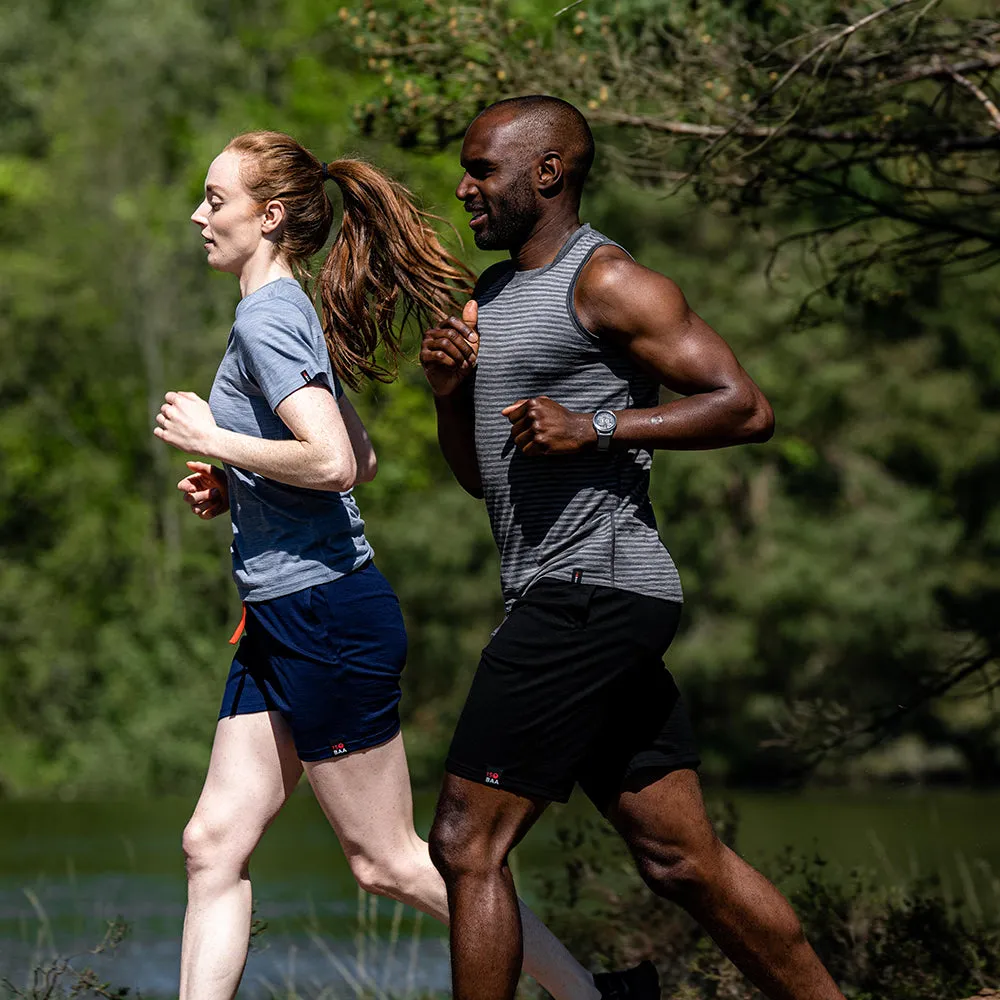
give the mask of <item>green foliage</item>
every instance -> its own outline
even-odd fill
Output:
[[[787,894],[809,940],[847,997],[865,1000],[939,1000],[963,997],[1000,982],[1000,913],[986,916],[949,907],[933,879],[890,890],[878,887],[865,873],[856,871],[845,877],[832,872],[822,858],[801,856],[787,849],[766,872]],[[759,1000],[760,996],[722,955],[706,934],[680,908],[657,898],[641,882],[618,836],[601,820],[578,820],[559,829],[558,836],[565,860],[562,870],[554,870],[540,885],[544,917],[551,928],[575,954],[592,954],[605,968],[618,968],[652,956],[658,964],[664,994],[684,1000]],[[719,822],[721,836],[735,847],[737,821],[730,809]]]
[[[287,129],[327,159],[346,152],[369,156],[404,180],[431,210],[459,222],[457,148],[442,144],[505,73],[538,64],[566,74],[574,45],[598,45],[607,23],[577,7],[557,21],[532,4],[512,4],[496,38],[482,36],[495,7],[436,9],[445,26],[478,31],[438,108],[448,125],[438,137],[403,132],[405,87],[426,87],[370,51],[385,10],[339,11],[314,0],[261,0],[253,5],[95,0],[82,4],[14,2],[0,11],[0,233],[8,250],[0,261],[0,733],[0,794],[65,796],[189,790],[202,776],[238,607],[228,576],[227,527],[190,518],[174,492],[184,460],[151,437],[152,418],[166,389],[207,391],[237,302],[233,280],[207,272],[189,217],[211,159],[234,133],[261,126]],[[1000,466],[1000,360],[995,346],[1000,294],[988,277],[893,274],[878,294],[818,301],[812,328],[796,330],[791,317],[816,281],[813,256],[784,260],[767,275],[770,245],[804,221],[783,206],[754,231],[692,198],[620,181],[615,165],[631,148],[605,127],[586,215],[645,263],[677,278],[695,308],[723,334],[775,404],[779,433],[768,446],[715,453],[658,455],[652,490],[663,537],[678,560],[688,598],[685,626],[669,658],[693,707],[709,774],[752,783],[779,780],[795,765],[787,750],[759,752],[792,701],[835,707],[809,718],[864,720],[909,703],[909,732],[955,775],[989,780],[1000,761],[1000,739],[981,673],[967,680],[964,700],[924,703],[921,694],[948,674],[957,652],[985,642],[1000,590],[1000,510],[993,485]],[[454,484],[437,448],[432,408],[419,369],[410,364],[394,386],[371,386],[357,399],[380,456],[379,476],[356,491],[380,565],[399,592],[411,639],[403,706],[410,759],[421,779],[434,779],[481,646],[501,616],[495,549],[483,509]],[[671,32],[736,30],[745,5],[763,27],[786,16],[773,4],[706,3],[671,9]],[[506,39],[508,18],[520,49],[500,65],[483,45]],[[390,134],[390,144],[351,126],[355,106],[373,134]],[[462,250],[478,270],[492,258]]]
[[[670,3],[662,0],[623,4],[615,0],[590,0],[518,17],[503,0],[489,0],[473,7],[447,6],[432,0],[422,7],[359,11],[358,49],[369,54],[369,67],[384,70],[383,89],[355,112],[365,130],[393,135],[401,144],[439,146],[461,135],[468,120],[491,101],[517,93],[554,93],[579,105],[602,131],[620,174],[647,184],[691,184],[699,197],[762,224],[782,215],[798,224],[778,245],[806,250],[831,268],[821,281],[836,290],[855,292],[891,278],[894,268],[988,267],[1000,263],[1000,182],[995,155],[1000,147],[1000,24],[991,5],[973,0],[895,0],[882,4],[841,0]]]

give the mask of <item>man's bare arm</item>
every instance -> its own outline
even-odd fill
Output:
[[[773,431],[773,410],[762,392],[742,368],[727,343],[690,308],[679,287],[672,280],[642,266],[614,248],[596,252],[577,284],[576,305],[582,323],[595,334],[617,344],[665,387],[685,397],[648,409],[617,412],[618,424],[613,440],[621,445],[676,449],[704,449],[769,439]]]
[[[424,334],[420,355],[420,359],[435,399],[439,445],[459,484],[477,500],[483,497],[481,477],[475,448],[474,415],[468,380],[474,370],[478,346],[478,334],[475,327],[478,316],[477,304],[472,299],[465,307],[462,318],[451,317]]]
[[[615,247],[599,248],[580,276],[574,298],[580,322],[596,336],[615,344],[662,385],[684,397],[651,408],[616,410],[617,426],[610,447],[686,450],[707,449],[767,440],[773,432],[774,416],[766,397],[740,365],[726,342],[690,308],[675,282],[640,265]],[[502,411],[512,425],[513,442],[527,455],[569,454],[596,447],[598,437],[592,423],[593,414],[573,412],[546,396],[513,401]]]

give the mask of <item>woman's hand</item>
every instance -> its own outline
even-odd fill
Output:
[[[184,500],[190,505],[193,514],[205,520],[211,519],[225,512],[229,507],[227,479],[224,472],[206,463],[188,460],[187,465],[192,473],[177,483],[177,487],[184,495]]]
[[[182,451],[214,457],[213,452],[213,441],[218,428],[207,402],[192,392],[166,392],[165,401],[156,417],[157,426],[153,432],[155,436]]]

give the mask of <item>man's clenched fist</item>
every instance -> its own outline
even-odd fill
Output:
[[[424,335],[420,353],[420,360],[431,388],[436,396],[448,396],[455,392],[475,366],[479,340],[476,324],[478,317],[478,306],[475,300],[469,300],[463,309],[462,318],[450,317],[438,327],[427,330]]]
[[[576,453],[596,442],[596,432],[593,427],[591,415],[571,411],[546,396],[516,401],[501,411],[513,426],[511,432],[515,445],[526,455],[547,455]]]

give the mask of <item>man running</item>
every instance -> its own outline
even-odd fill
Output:
[[[697,776],[698,755],[683,702],[661,660],[677,628],[682,598],[677,570],[659,539],[647,491],[652,449],[704,449],[768,440],[774,427],[771,407],[720,336],[692,311],[674,282],[637,264],[623,249],[578,220],[581,192],[595,152],[586,119],[573,106],[551,97],[529,96],[495,103],[476,118],[465,135],[458,197],[465,202],[477,247],[509,251],[510,259],[486,269],[465,312],[426,332],[420,357],[435,397],[440,445],[459,483],[473,496],[484,498],[501,558],[501,578],[509,615],[485,648],[452,744],[430,842],[432,858],[446,881],[450,908],[454,996],[459,1000],[511,1000],[521,967],[521,927],[507,856],[551,801],[566,801],[576,781],[624,838],[651,890],[680,904],[701,923],[738,967],[772,1000],[844,1000],[779,891],[718,840],[706,815]],[[660,404],[660,385],[682,397]]]

